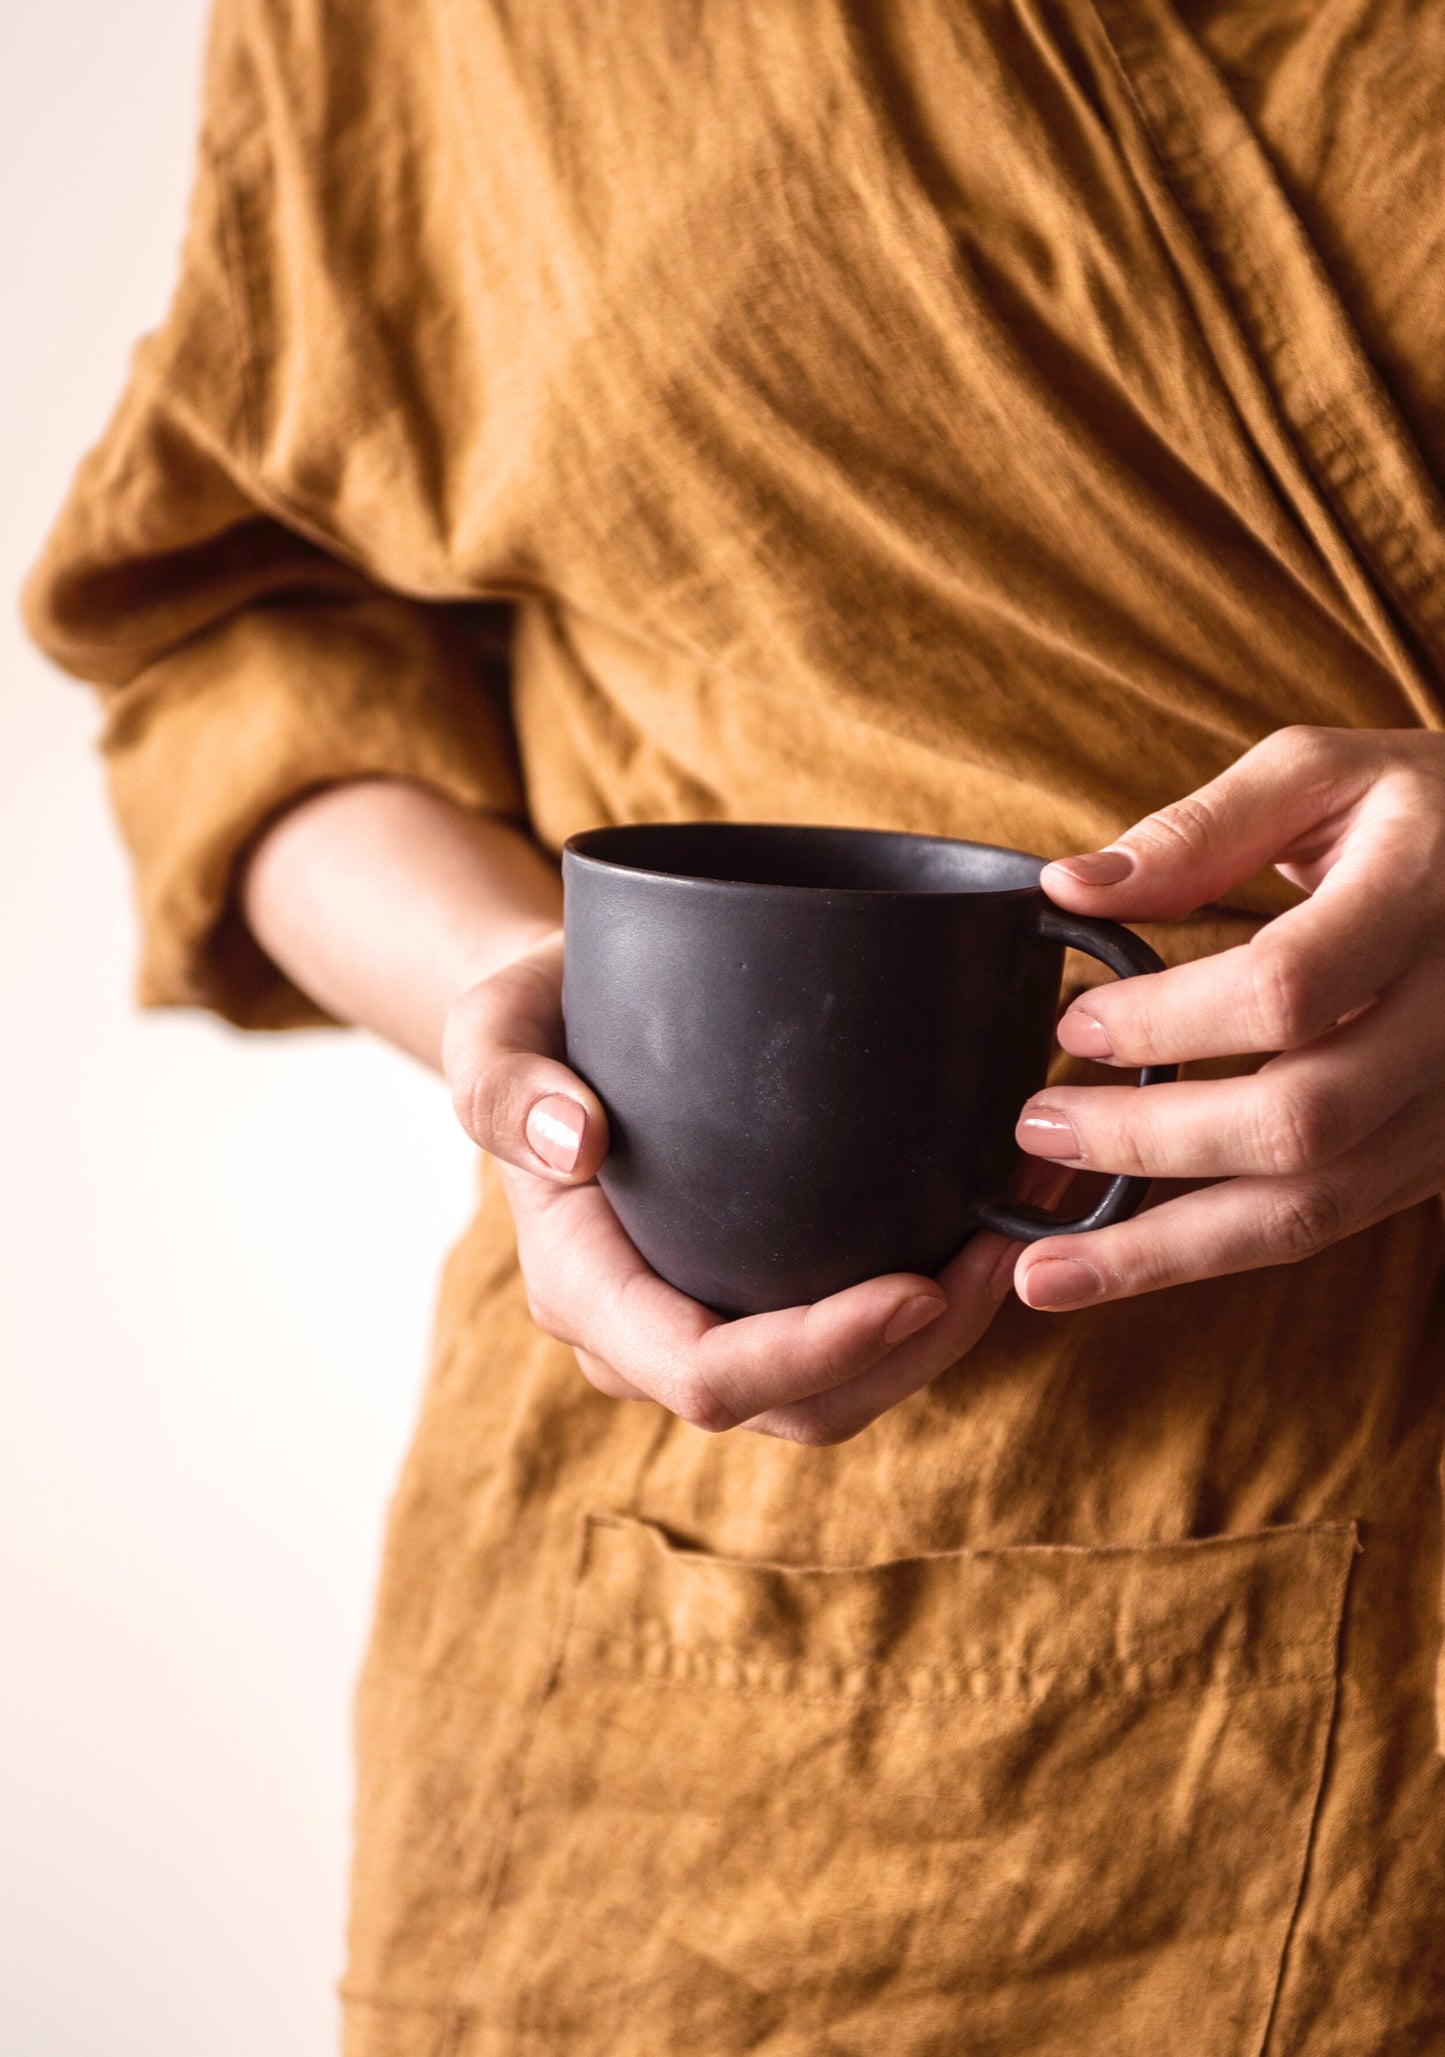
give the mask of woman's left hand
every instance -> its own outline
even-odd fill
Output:
[[[1207,1182],[1112,1228],[1037,1242],[1019,1258],[1013,1283],[1028,1306],[1060,1310],[1313,1255],[1339,1239],[1445,1189],[1445,735],[1294,727],[1273,733],[1212,782],[1133,827],[1105,852],[1048,865],[1041,882],[1054,902],[1070,911],[1136,922],[1180,916],[1214,900],[1270,863],[1312,897],[1265,925],[1246,946],[1086,992],[1063,1015],[1057,1035],[1068,1053],[1126,1067],[1267,1052],[1278,1053],[1250,1076],[1147,1087],[1047,1086],[1022,1111],[1016,1135],[1025,1151],[1075,1168]]]

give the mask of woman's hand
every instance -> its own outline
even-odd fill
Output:
[[[277,965],[336,1018],[362,1023],[446,1073],[462,1123],[474,1140],[497,1157],[518,1230],[520,1258],[534,1317],[548,1333],[575,1346],[585,1374],[608,1395],[652,1398],[708,1430],[735,1426],[820,1445],[843,1440],[964,1355],[984,1332],[1007,1293],[1016,1247],[993,1235],[977,1236],[936,1280],[902,1273],[867,1281],[815,1305],[727,1322],[656,1277],[627,1238],[593,1176],[607,1151],[606,1119],[598,1099],[561,1060],[562,885],[555,864],[514,822],[475,814],[430,789],[402,780],[359,779],[302,798],[268,827],[242,872],[241,904],[252,933]]]
[[[1163,1286],[1299,1259],[1445,1188],[1445,736],[1431,733],[1290,728],[1271,735],[1210,784],[1134,827],[1106,851],[1047,866],[1041,879],[1052,900],[1071,911],[1132,921],[1184,915],[1271,864],[1312,897],[1266,925],[1246,946],[1085,993],[1060,1020],[1059,1041],[1069,1053],[1125,1067],[1277,1051],[1253,1076],[1148,1087],[1047,1087],[1024,1108],[1016,1135],[1028,1152],[1076,1168],[1210,1182],[1112,1228],[1035,1244],[1020,1258],[1013,1283],[1027,1305],[1054,1310],[1131,1296]]]
[[[727,1320],[669,1285],[650,1269],[623,1230],[594,1176],[607,1151],[606,1115],[595,1094],[564,1063],[560,1004],[563,940],[560,929],[462,994],[449,1013],[444,1038],[444,1066],[459,1118],[472,1140],[496,1157],[517,1228],[520,1261],[533,1318],[546,1333],[574,1348],[587,1379],[609,1397],[652,1399],[699,1428],[715,1432],[742,1425],[757,1432],[819,1446],[843,1441],[947,1368],[979,1341],[1007,1293],[1017,1246],[992,1233],[975,1236],[936,1279],[902,1273],[873,1278],[812,1305]]]

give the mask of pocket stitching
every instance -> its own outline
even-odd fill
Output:
[[[1237,1665],[1228,1670],[1190,1667],[1187,1657],[1140,1663],[1141,1672],[1168,1666],[1172,1675],[1159,1681],[1134,1683],[1096,1668],[1062,1668],[1030,1674],[1044,1683],[1038,1692],[1001,1683],[1004,1674],[984,1670],[923,1673],[939,1685],[953,1679],[966,1688],[961,1691],[911,1691],[893,1666],[857,1662],[861,1691],[807,1692],[808,1673],[826,1672],[829,1667],[801,1664],[781,1668],[777,1684],[728,1679],[712,1661],[702,1666],[696,1677],[680,1677],[641,1667],[612,1663],[594,1655],[579,1667],[644,1684],[687,1690],[733,1693],[753,1698],[788,1697],[813,1705],[833,1705],[866,1698],[896,1701],[901,1704],[973,1704],[992,1700],[1032,1704],[1098,1690],[1117,1700],[1153,1698],[1204,1687],[1258,1691],[1277,1685],[1329,1682],[1335,1672],[1329,1667],[1261,1672]],[[677,1646],[659,1642],[650,1646],[665,1655],[682,1658],[694,1655],[735,1664],[738,1660],[722,1646]],[[1316,1648],[1313,1643],[1276,1646],[1280,1654]],[[973,1682],[985,1685],[985,1691],[967,1690]],[[562,1673],[570,1668],[564,1651]]]
[[[541,1685],[531,1703],[506,1788],[502,1814],[482,1896],[484,1931],[471,1967],[448,2004],[451,2034],[440,2057],[464,2057],[477,2011],[476,1992],[485,1964],[485,1929],[496,1912],[512,1856],[542,1719],[565,1676],[595,1528],[630,1529],[648,1535],[665,1557],[685,1559],[692,1553],[677,1548],[657,1524],[609,1510],[590,1509],[581,1513],[566,1600]],[[1335,1584],[1331,1665],[1321,1670],[1239,1680],[1240,1689],[1259,1690],[1304,1683],[1331,1685],[1298,1864],[1298,1882],[1283,1929],[1262,2033],[1252,2057],[1264,2057],[1274,2026],[1289,1953],[1303,1900],[1338,1714],[1340,1694],[1340,1658],[1347,1597],[1355,1558],[1361,1551],[1358,1520],[1282,1524],[1273,1529],[1151,1545],[1019,1545],[1013,1549],[1071,1550],[1090,1555],[1126,1555],[1143,1551],[1217,1547],[1256,1542],[1261,1534],[1314,1533],[1351,1536],[1354,1546],[1345,1556]],[[700,1562],[731,1564],[742,1570],[793,1573],[815,1571],[865,1572],[892,1566],[802,1567],[698,1554]],[[929,1552],[891,1563],[934,1562],[960,1556],[1006,1554],[1002,1551]],[[756,1688],[707,1685],[706,1691],[732,1691],[747,1697],[766,1697]],[[692,1682],[657,1679],[648,1681],[686,1692],[704,1690]],[[839,1695],[817,1698],[797,1694],[800,1704],[838,1706]],[[1128,1700],[1161,1697],[1181,1686],[1117,1696]],[[1281,1653],[1313,1646],[1299,1643],[1275,1646]],[[520,2013],[515,2028],[524,2036],[529,2025]],[[642,1673],[623,1671],[616,1674],[636,1682]]]

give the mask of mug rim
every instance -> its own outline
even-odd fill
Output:
[[[816,835],[839,835],[977,851],[1017,858],[1041,868],[1048,860],[1036,853],[1009,846],[922,832],[840,824],[696,819],[677,821],[600,824],[567,836],[562,846],[562,857],[602,872],[623,872],[680,886],[786,894],[826,894],[865,898],[937,900],[953,897],[1020,897],[1044,892],[1036,879],[1025,885],[944,888],[801,884],[778,881],[708,877],[685,871],[670,871],[592,852],[585,847],[590,842],[638,831],[651,834],[704,829],[725,835],[784,831],[804,839]]]

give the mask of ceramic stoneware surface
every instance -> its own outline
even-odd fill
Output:
[[[1162,968],[1155,953],[1123,927],[1059,911],[1036,883],[1044,859],[993,846],[887,831],[784,825],[695,823],[602,828],[572,836],[564,846],[566,1060],[600,1095],[612,1133],[599,1181],[627,1232],[654,1270],[689,1295],[728,1315],[807,1303],[868,1277],[900,1269],[933,1275],[981,1225],[1027,1240],[1118,1220],[1138,1209],[1148,1181],[1118,1177],[1089,1216],[1067,1223],[1003,1199],[1019,1155],[1012,1134],[1022,1103],[1046,1081],[1066,944],[1093,954],[1123,976]],[[1141,1084],[1174,1076],[1172,1067],[1142,1073]]]

